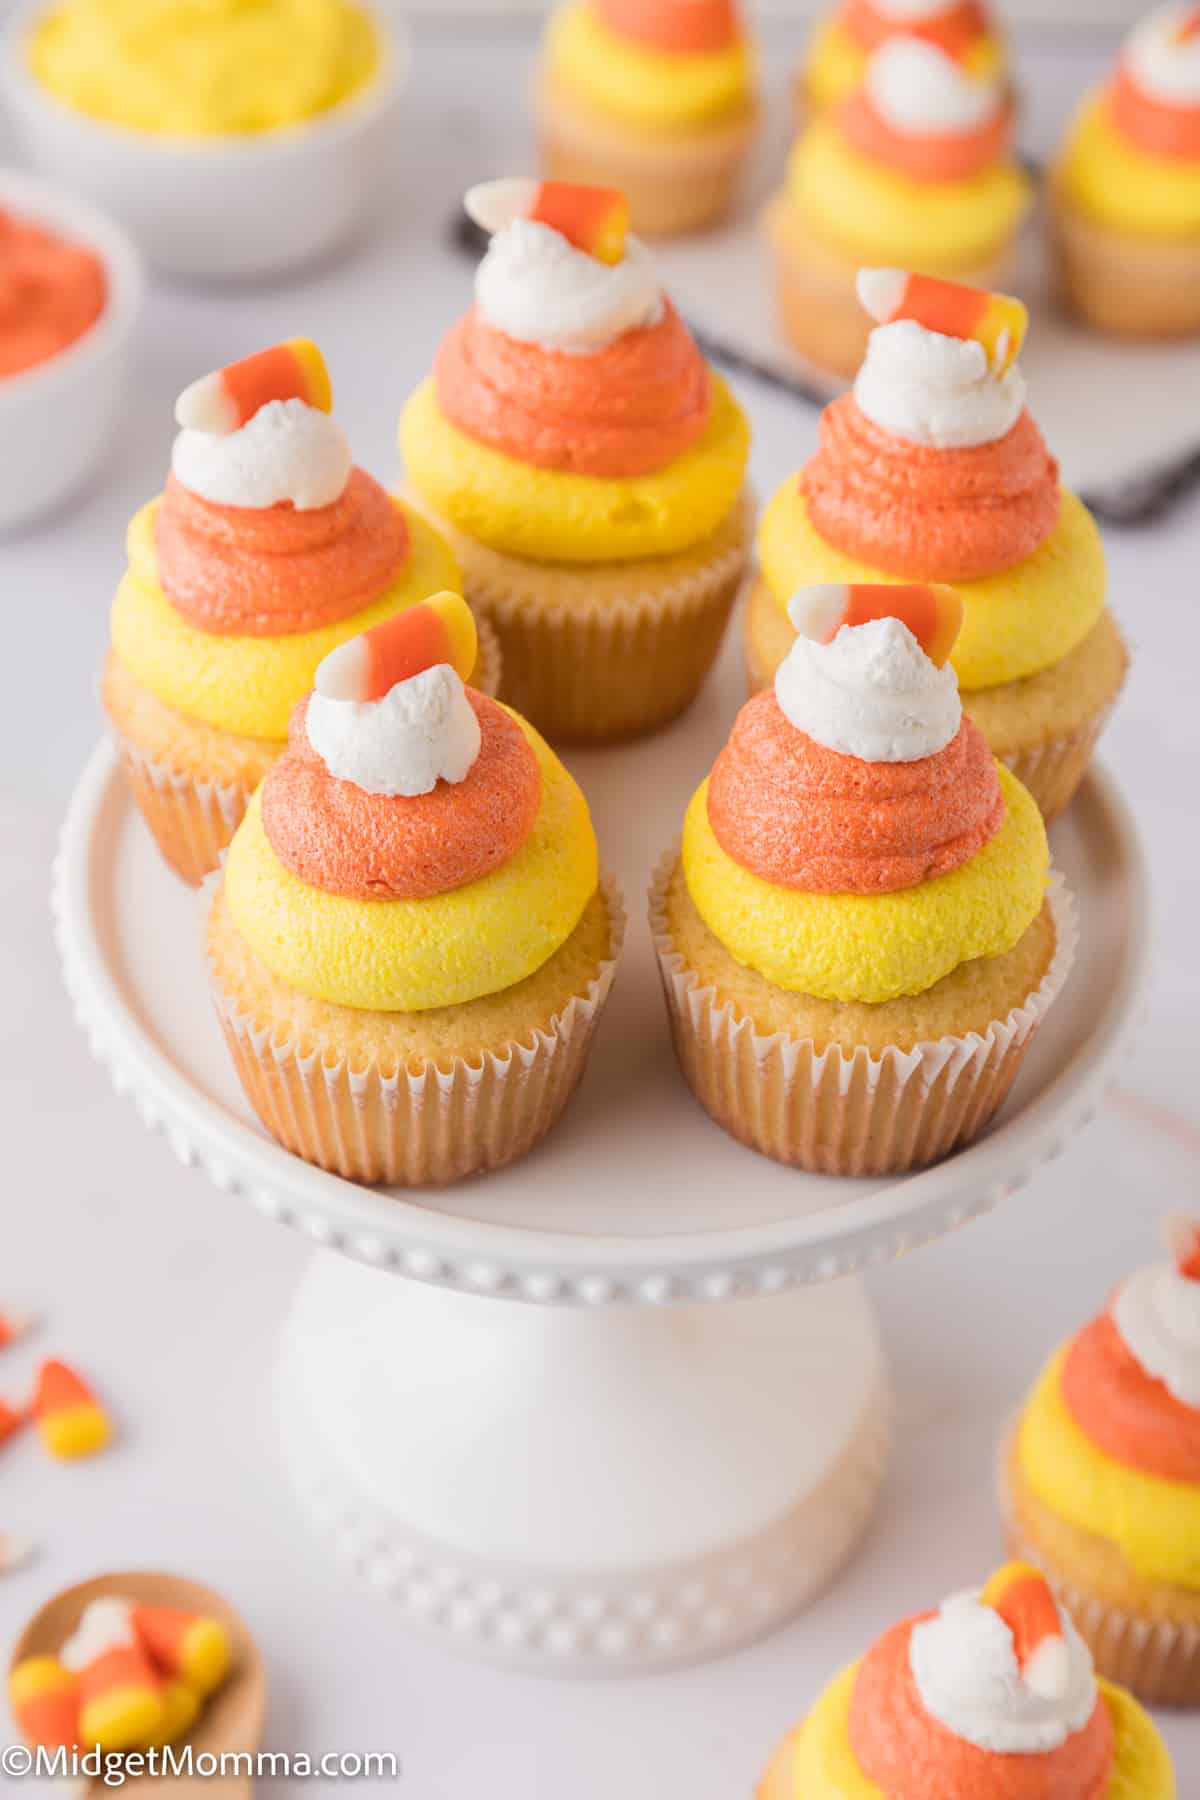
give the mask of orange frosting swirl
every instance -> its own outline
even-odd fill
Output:
[[[920,181],[936,182],[965,180],[1003,160],[1009,152],[1012,140],[1014,109],[1010,99],[1000,106],[991,120],[972,131],[952,133],[911,133],[898,131],[878,112],[866,91],[861,90],[844,103],[837,116],[846,139],[863,155]]]
[[[289,501],[266,509],[219,505],[197,496],[170,475],[154,523],[160,582],[166,596],[193,627],[215,634],[266,637],[308,631],[330,625],[372,604],[399,576],[410,553],[410,532],[403,514],[374,478],[355,467],[341,497],[329,506],[299,511]]]
[[[1165,1480],[1200,1485],[1200,1410],[1190,1408],[1173,1396],[1161,1380],[1147,1373],[1128,1348],[1110,1313],[1105,1312],[1080,1332],[1070,1345],[1061,1372],[1061,1390],[1065,1404],[1080,1429],[1100,1451],[1125,1466]]]
[[[431,792],[413,797],[372,794],[333,776],[309,743],[306,726],[307,698],[298,703],[289,722],[289,748],[266,777],[262,800],[263,827],[279,861],[309,886],[354,899],[411,900],[427,899],[483,878],[515,855],[531,833],[541,801],[541,773],[532,747],[510,715],[499,704],[468,687],[467,696],[479,722],[482,740],[479,756],[462,783],[439,782]]]
[[[1001,440],[964,449],[935,449],[898,438],[865,417],[851,393],[827,406],[820,422],[820,447],[799,478],[814,528],[832,546],[882,572],[911,579],[954,581],[980,579],[1001,573],[1032,555],[1054,532],[1060,509],[1058,467],[1027,410]]]
[[[712,399],[710,372],[700,352],[674,307],[668,302],[657,324],[628,331],[603,350],[574,355],[516,340],[487,323],[476,306],[451,330],[438,351],[434,371],[438,405],[446,417],[466,434],[518,461],[546,469],[619,479],[654,473],[674,461],[700,439],[708,424]]]
[[[903,35],[920,38],[939,47],[955,58],[959,58],[990,30],[987,14],[979,0],[960,0],[933,18],[907,20],[902,28]],[[865,51],[869,53],[898,32],[896,21],[882,13],[868,0],[845,0],[838,19],[846,33]]]
[[[744,705],[714,766],[708,788],[708,819],[721,847],[746,870],[775,885],[820,893],[875,894],[910,887],[960,867],[987,843],[1003,822],[1004,804],[994,760],[980,731],[965,716],[956,737],[938,754],[908,763],[873,763],[829,750],[789,723],[771,689]]]
[[[1106,1706],[1100,1697],[1088,1723],[1056,1749],[1034,1754],[987,1752],[953,1734],[926,1710],[911,1670],[908,1642],[914,1627],[933,1614],[923,1614],[898,1624],[880,1639],[863,1660],[855,1680],[850,1713],[850,1744],[863,1773],[893,1800],[989,1800],[1105,1800],[1114,1764],[1113,1726]]]
[[[1112,124],[1121,135],[1147,153],[1174,160],[1200,161],[1200,108],[1173,104],[1146,93],[1123,62],[1119,67],[1109,89],[1108,108]]]
[[[107,280],[101,259],[86,246],[65,239],[43,225],[18,217],[0,206],[0,378],[20,373],[52,358],[80,338],[100,317],[107,300]]]

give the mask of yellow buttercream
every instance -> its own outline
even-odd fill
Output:
[[[850,1711],[858,1663],[844,1671],[824,1690],[799,1732],[788,1777],[770,1800],[888,1800],[882,1789],[864,1774],[850,1744]],[[1176,1788],[1168,1751],[1151,1718],[1125,1690],[1101,1679],[1097,1684],[1114,1726],[1114,1766],[1105,1800],[1175,1800]]]
[[[1066,199],[1098,221],[1138,235],[1169,240],[1200,235],[1200,161],[1152,155],[1121,135],[1111,123],[1103,92],[1091,94],[1076,115],[1064,141],[1056,167],[1055,176]]]
[[[541,967],[568,940],[598,884],[598,850],[586,802],[574,780],[534,729],[516,715],[542,770],[541,803],[532,831],[516,855],[482,879],[424,900],[363,900],[328,893],[305,884],[276,858],[261,819],[261,791],[255,796],[229,850],[225,870],[225,895],[233,922],[253,952],[275,976],[312,998],[374,1011],[416,1011],[463,1003],[511,987]]]
[[[1103,544],[1095,522],[1080,500],[1064,489],[1059,523],[1050,538],[1031,556],[997,576],[953,583],[964,604],[964,623],[951,657],[963,691],[973,691],[1024,678],[1059,662],[1081,643],[1105,611],[1107,576]],[[764,512],[759,532],[759,554],[764,577],[782,608],[800,586],[822,583],[866,583],[898,579],[846,555],[827,543],[814,528],[797,478],[792,478],[779,489]],[[921,572],[912,569],[907,576],[916,580]]]
[[[1044,905],[1050,855],[1041,815],[1026,789],[1004,766],[998,765],[1006,815],[997,833],[972,859],[953,871],[908,889],[871,895],[809,893],[768,883],[739,864],[722,848],[708,820],[706,780],[692,798],[685,819],[681,851],[688,892],[705,923],[735,959],[784,990],[832,1000],[874,1004],[926,991],[964,962],[1003,954],[1017,943]]]
[[[398,581],[370,606],[327,627],[288,635],[247,637],[209,633],[192,626],[168,600],[160,587],[154,539],[155,500],[140,510],[130,523],[127,540],[129,567],[118,588],[112,611],[112,645],[119,659],[142,686],[187,717],[236,734],[281,741],[286,739],[288,718],[296,702],[312,687],[317,665],[332,648],[444,588],[461,592],[462,581],[455,558],[438,533],[415,511],[400,505],[410,528],[410,555]]]
[[[947,276],[993,260],[1015,234],[1031,202],[1032,186],[1016,162],[1006,160],[965,179],[924,182],[869,158],[850,146],[833,119],[823,116],[813,121],[798,138],[788,163],[787,190],[791,200],[813,231],[854,259],[870,264],[885,263]]]
[[[69,0],[42,13],[30,33],[29,60],[35,78],[58,99],[74,109],[117,125],[154,133],[200,137],[253,134],[301,123],[334,109],[364,88],[380,67],[383,43],[370,13],[350,0],[109,0]]]
[[[715,531],[731,513],[742,489],[750,444],[748,421],[724,382],[714,376],[712,414],[703,436],[680,457],[656,474],[617,479],[543,469],[516,460],[464,434],[440,412],[432,379],[415,391],[402,414],[400,440],[410,478],[430,507],[467,535],[499,551],[545,562],[612,562],[672,554],[691,548]]]
[[[1117,1545],[1133,1570],[1145,1580],[1200,1591],[1200,1486],[1166,1480],[1125,1466],[1099,1450],[1078,1426],[1063,1397],[1060,1377],[1068,1347],[1062,1347],[1043,1372],[1020,1418],[1016,1448],[1022,1473],[1039,1500],[1069,1523]]]
[[[619,37],[588,4],[571,4],[553,13],[546,34],[546,59],[551,74],[592,106],[644,128],[667,133],[720,121],[747,106],[754,90],[755,72],[752,49],[744,39],[720,51],[697,53],[669,52]]]
[[[864,77],[867,59],[863,48],[843,26],[836,12],[818,24],[812,36],[803,75],[806,97],[814,108],[822,109],[846,99],[858,89]],[[980,79],[994,79],[1003,75],[1007,61],[1004,45],[999,38],[990,35],[979,38],[970,48],[963,60],[965,66]]]

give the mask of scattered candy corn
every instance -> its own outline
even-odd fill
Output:
[[[30,1331],[33,1321],[27,1314],[12,1312],[0,1313],[0,1349],[6,1348]]]
[[[561,182],[542,182],[521,178],[508,178],[474,186],[463,201],[468,214],[481,228],[495,235],[520,218],[541,223],[559,232],[576,248],[611,266],[621,262],[625,254],[630,215],[628,202],[620,190]]]
[[[223,1683],[228,1673],[232,1654],[228,1632],[219,1620],[174,1609],[135,1605],[130,1614],[131,1624],[141,1644],[156,1666],[164,1675],[184,1684],[199,1697],[207,1697]]]
[[[828,584],[802,588],[789,600],[788,616],[800,635],[826,644],[845,626],[859,626],[876,619],[895,617],[910,629],[927,656],[938,668],[946,664],[963,623],[963,604],[957,591],[949,586],[930,584]]]
[[[14,1408],[0,1397],[0,1445],[4,1444],[26,1421],[29,1415],[26,1410]]]
[[[202,1704],[200,1695],[183,1681],[169,1680],[164,1683],[162,1695],[164,1714],[162,1723],[157,1733],[140,1748],[156,1748],[175,1743],[189,1732],[197,1719]]]
[[[736,0],[596,0],[597,11],[609,29],[619,36],[675,53],[700,54],[721,51],[737,41],[740,31]]]
[[[31,1559],[36,1548],[31,1540],[19,1538],[7,1533],[0,1532],[0,1575],[10,1573],[21,1567]]]
[[[325,413],[332,411],[332,389],[325,361],[317,345],[305,337],[289,339],[201,378],[184,390],[176,403],[175,416],[180,427],[222,435],[232,433],[248,422],[265,404],[296,398]]]
[[[1181,44],[1191,42],[1200,35],[1200,7],[1195,7],[1183,18],[1179,22],[1176,27],[1174,35],[1176,43]]]
[[[64,1667],[56,1657],[36,1655],[13,1666],[9,1679],[9,1699],[12,1712],[23,1739],[30,1748],[71,1748],[80,1743],[80,1683],[78,1675]]]
[[[1200,1220],[1176,1214],[1168,1221],[1167,1230],[1168,1244],[1179,1275],[1185,1279],[1200,1282]]]
[[[94,1454],[106,1446],[112,1434],[108,1417],[83,1379],[67,1365],[51,1359],[40,1368],[32,1409],[44,1446],[54,1456],[67,1460]]]
[[[1019,1667],[1027,1687],[1038,1696],[1047,1700],[1060,1699],[1067,1689],[1070,1677],[1069,1651],[1057,1604],[1045,1577],[1030,1565],[1014,1561],[996,1572],[981,1593],[982,1604],[992,1607],[1010,1628]]]
[[[437,664],[449,664],[465,680],[474,668],[477,651],[477,633],[474,618],[462,596],[446,591],[409,608],[332,650],[319,665],[315,677],[316,693],[335,700],[365,702],[381,699],[396,685]]]
[[[857,278],[857,292],[863,307],[881,325],[909,319],[943,335],[979,342],[985,350],[991,368],[999,374],[1008,369],[1019,355],[1028,329],[1028,311],[1022,303],[1014,298],[896,269],[862,269]]]
[[[166,1724],[167,1712],[162,1681],[133,1628],[129,1603],[113,1598],[96,1599],[87,1608],[76,1632],[60,1653],[65,1667],[78,1673],[80,1706],[79,1723],[83,1742],[113,1753],[156,1741]]]

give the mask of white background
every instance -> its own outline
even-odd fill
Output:
[[[1165,1209],[1197,1204],[1200,1134],[1194,1043],[1200,996],[1195,788],[1200,611],[1195,601],[1200,508],[1194,500],[1149,534],[1109,534],[1114,602],[1137,648],[1137,667],[1104,753],[1123,779],[1149,846],[1156,884],[1158,974],[1140,1047],[1102,1121],[997,1215],[872,1277],[900,1390],[899,1448],[880,1519],[857,1563],[816,1607],[782,1634],[723,1663],[641,1682],[553,1684],[456,1662],[405,1635],[383,1598],[353,1592],[299,1527],[275,1460],[266,1382],[279,1320],[305,1255],[302,1244],[178,1167],[91,1063],[60,991],[45,900],[55,833],[75,776],[100,727],[93,692],[127,517],[163,476],[173,395],[196,373],[291,331],[311,331],[330,357],[341,415],[366,467],[391,475],[396,411],[470,287],[468,272],[443,248],[446,216],[467,179],[520,166],[521,124],[500,105],[520,92],[529,53],[507,33],[476,40],[423,34],[386,213],[370,242],[299,283],[239,292],[155,291],[122,434],[106,478],[68,511],[0,546],[7,657],[0,686],[3,829],[0,833],[0,1141],[5,1149],[0,1227],[0,1307],[28,1304],[46,1315],[39,1338],[0,1355],[0,1394],[21,1395],[39,1353],[64,1353],[92,1374],[120,1421],[120,1446],[88,1466],[50,1466],[28,1439],[0,1452],[0,1526],[38,1539],[39,1561],[0,1584],[0,1644],[54,1588],[107,1568],[162,1565],[213,1583],[241,1606],[267,1653],[272,1687],[267,1743],[278,1750],[397,1749],[417,1800],[664,1800],[747,1800],[767,1751],[833,1672],[893,1619],[983,1575],[1001,1557],[989,1482],[993,1447],[1005,1415],[1057,1339],[1092,1314],[1121,1273],[1155,1253],[1156,1222]],[[813,441],[813,417],[777,395],[742,386],[757,427],[755,479],[764,494],[803,459]],[[1042,47],[1025,68],[1031,142],[1044,147],[1099,54]],[[1166,1719],[1184,1798],[1200,1792],[1200,1720]],[[785,69],[793,34],[773,35],[771,67]]]

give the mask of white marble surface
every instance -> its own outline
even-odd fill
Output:
[[[816,1608],[782,1634],[726,1662],[648,1681],[555,1685],[457,1663],[403,1635],[383,1598],[353,1592],[301,1531],[274,1456],[266,1379],[280,1317],[304,1257],[303,1245],[181,1169],[109,1090],[68,1017],[50,939],[45,889],[58,819],[98,725],[93,689],[126,518],[162,476],[171,399],[192,374],[292,330],[312,332],[330,356],[341,414],[367,467],[391,473],[395,412],[468,289],[468,272],[444,249],[444,225],[458,187],[520,145],[517,127],[500,128],[498,102],[519,96],[524,57],[505,41],[422,41],[387,213],[369,244],[299,283],[238,292],[158,290],[153,297],[123,440],[104,484],[37,529],[0,543],[0,596],[15,619],[0,709],[4,831],[0,836],[0,1123],[7,1152],[0,1243],[0,1307],[29,1305],[46,1315],[40,1337],[0,1355],[0,1394],[20,1394],[38,1354],[59,1351],[92,1372],[121,1419],[121,1446],[87,1467],[49,1466],[29,1440],[6,1448],[0,1468],[0,1527],[37,1538],[42,1554],[26,1571],[0,1582],[0,1645],[53,1588],[107,1567],[161,1564],[212,1582],[241,1605],[267,1652],[273,1684],[267,1742],[279,1750],[396,1749],[419,1800],[558,1800],[748,1797],[765,1752],[834,1670],[895,1617],[975,1578],[1000,1557],[990,1487],[991,1449],[1006,1412],[1055,1340],[1090,1314],[1120,1273],[1152,1252],[1158,1215],[1197,1202],[1200,1132],[1194,1041],[1200,986],[1194,922],[1200,898],[1196,837],[1199,503],[1194,499],[1150,533],[1109,535],[1115,605],[1139,651],[1135,675],[1105,747],[1140,817],[1156,876],[1159,967],[1142,1042],[1104,1119],[994,1217],[873,1277],[901,1396],[900,1445],[882,1516],[860,1560]],[[804,457],[813,419],[776,395],[745,387],[758,429],[755,478],[766,491]],[[1079,55],[1042,50],[1027,71],[1033,140],[1043,141],[1083,72]],[[1200,1720],[1165,1719],[1184,1797],[1200,1789]]]

